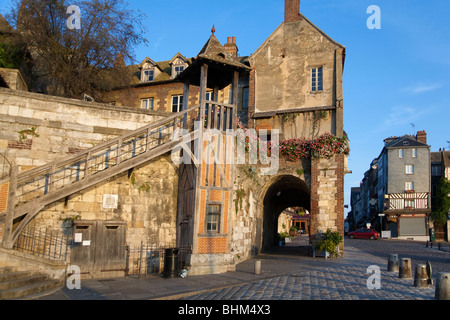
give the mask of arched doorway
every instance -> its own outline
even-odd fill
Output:
[[[273,180],[265,193],[263,203],[263,223],[262,246],[262,251],[265,252],[272,251],[278,247],[278,219],[280,215],[285,209],[295,207],[302,207],[309,211],[311,199],[310,190],[306,182],[295,176],[289,175],[282,175]]]

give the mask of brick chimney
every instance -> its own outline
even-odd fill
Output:
[[[232,55],[233,57],[237,57],[238,55],[238,48],[236,44],[236,37],[228,37],[227,42],[224,46],[224,47],[228,53]]]
[[[300,21],[301,19],[300,14],[299,16],[300,10],[300,0],[285,0],[285,18],[284,22],[291,22]]]
[[[427,135],[426,131],[421,131],[417,132],[416,140],[419,142],[426,144],[427,144]]]

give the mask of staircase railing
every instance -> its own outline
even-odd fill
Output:
[[[4,155],[0,154],[0,185],[2,184],[3,180],[8,178],[10,174],[11,164],[8,160]]]
[[[172,140],[173,132],[178,128],[186,127],[186,122],[189,112],[199,112],[200,107],[196,106],[172,115],[129,133],[100,144],[94,147],[71,156],[18,174],[11,174],[11,178],[5,179],[4,184],[10,180],[10,192],[8,196],[8,207],[5,213],[0,213],[0,223],[5,223],[5,233],[3,241],[3,247],[12,247],[21,232],[26,226],[45,206],[96,184],[109,178],[146,162],[175,148],[181,140],[187,138],[183,137]],[[12,228],[12,220],[25,216],[17,227]]]
[[[56,161],[34,169],[19,173],[17,183],[16,198],[18,203],[25,203],[46,195],[72,184],[83,180],[95,175],[104,170],[110,169],[138,156],[146,153],[172,140],[172,134],[175,129],[182,126],[184,115],[198,108],[197,106],[160,120],[122,136],[118,137],[76,154],[61,160]]]

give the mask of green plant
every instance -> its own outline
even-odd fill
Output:
[[[35,137],[39,137],[39,136],[36,132],[37,127],[31,127],[30,129],[22,130],[18,132],[20,135],[20,141],[27,139],[27,136],[30,135]]]
[[[321,240],[318,241],[316,245],[316,251],[318,252],[327,251],[327,252],[332,254],[332,255],[336,254],[337,248],[341,243],[342,243],[343,239],[342,235],[338,232],[333,232],[329,229],[328,228],[327,232],[322,235]]]
[[[64,218],[66,219],[62,219],[64,224],[67,225],[69,225],[71,227],[73,226],[75,221],[81,219],[81,216],[79,215],[75,215],[75,216]]]
[[[297,227],[293,226],[291,226],[290,229],[290,231],[295,231],[296,232],[297,231]]]
[[[245,190],[241,188],[241,189],[236,190],[236,199],[234,200],[235,204],[236,215],[238,213],[239,209],[242,209],[242,204],[243,198],[245,195]]]
[[[150,185],[147,183],[142,184],[138,189],[140,193],[142,191],[149,192],[150,190]]]
[[[281,232],[283,233],[279,233],[278,236],[280,240],[290,237],[288,233],[286,232]]]

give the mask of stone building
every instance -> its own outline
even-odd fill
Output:
[[[427,240],[429,215],[431,211],[431,164],[430,147],[427,143],[427,135],[425,131],[419,131],[416,136],[406,135],[399,137],[391,137],[384,140],[385,144],[378,158],[372,161],[371,167],[366,173],[360,187],[359,196],[361,203],[352,200],[352,214],[357,214],[352,217],[353,221],[360,221],[355,227],[364,226],[368,223],[378,230],[387,230],[391,232],[391,237],[403,239]],[[379,214],[383,214],[384,219],[380,220]]]
[[[10,177],[0,181],[4,199],[8,199],[5,213],[0,213],[3,246],[11,250],[22,232],[31,224],[73,233],[75,245],[72,249],[71,263],[84,262],[85,273],[98,277],[125,270],[125,246],[134,247],[148,243],[170,243],[191,249],[186,263],[191,265],[190,274],[218,273],[233,270],[237,264],[276,245],[278,216],[287,208],[300,207],[310,212],[307,232],[313,245],[327,229],[344,234],[344,179],[347,169],[348,144],[343,127],[343,98],[342,79],[346,48],[334,41],[300,13],[300,0],[285,0],[285,20],[251,56],[239,56],[235,37],[222,46],[213,33],[196,57],[186,58],[179,53],[166,62],[156,62],[147,57],[139,66],[130,66],[130,72],[136,73],[135,84],[104,93],[104,104],[85,102],[0,89],[0,152],[18,172],[11,171]],[[227,149],[229,140],[236,141],[237,128],[248,137],[259,137],[258,146],[263,141],[282,146],[278,152],[276,147],[266,161],[253,161],[245,155],[241,159]],[[107,266],[94,266],[90,259],[99,253]],[[106,245],[111,257],[105,257],[96,247]],[[190,133],[181,137],[176,136],[177,128]],[[69,230],[62,223],[69,220],[75,222]],[[200,126],[192,127],[194,120],[199,120]]]

